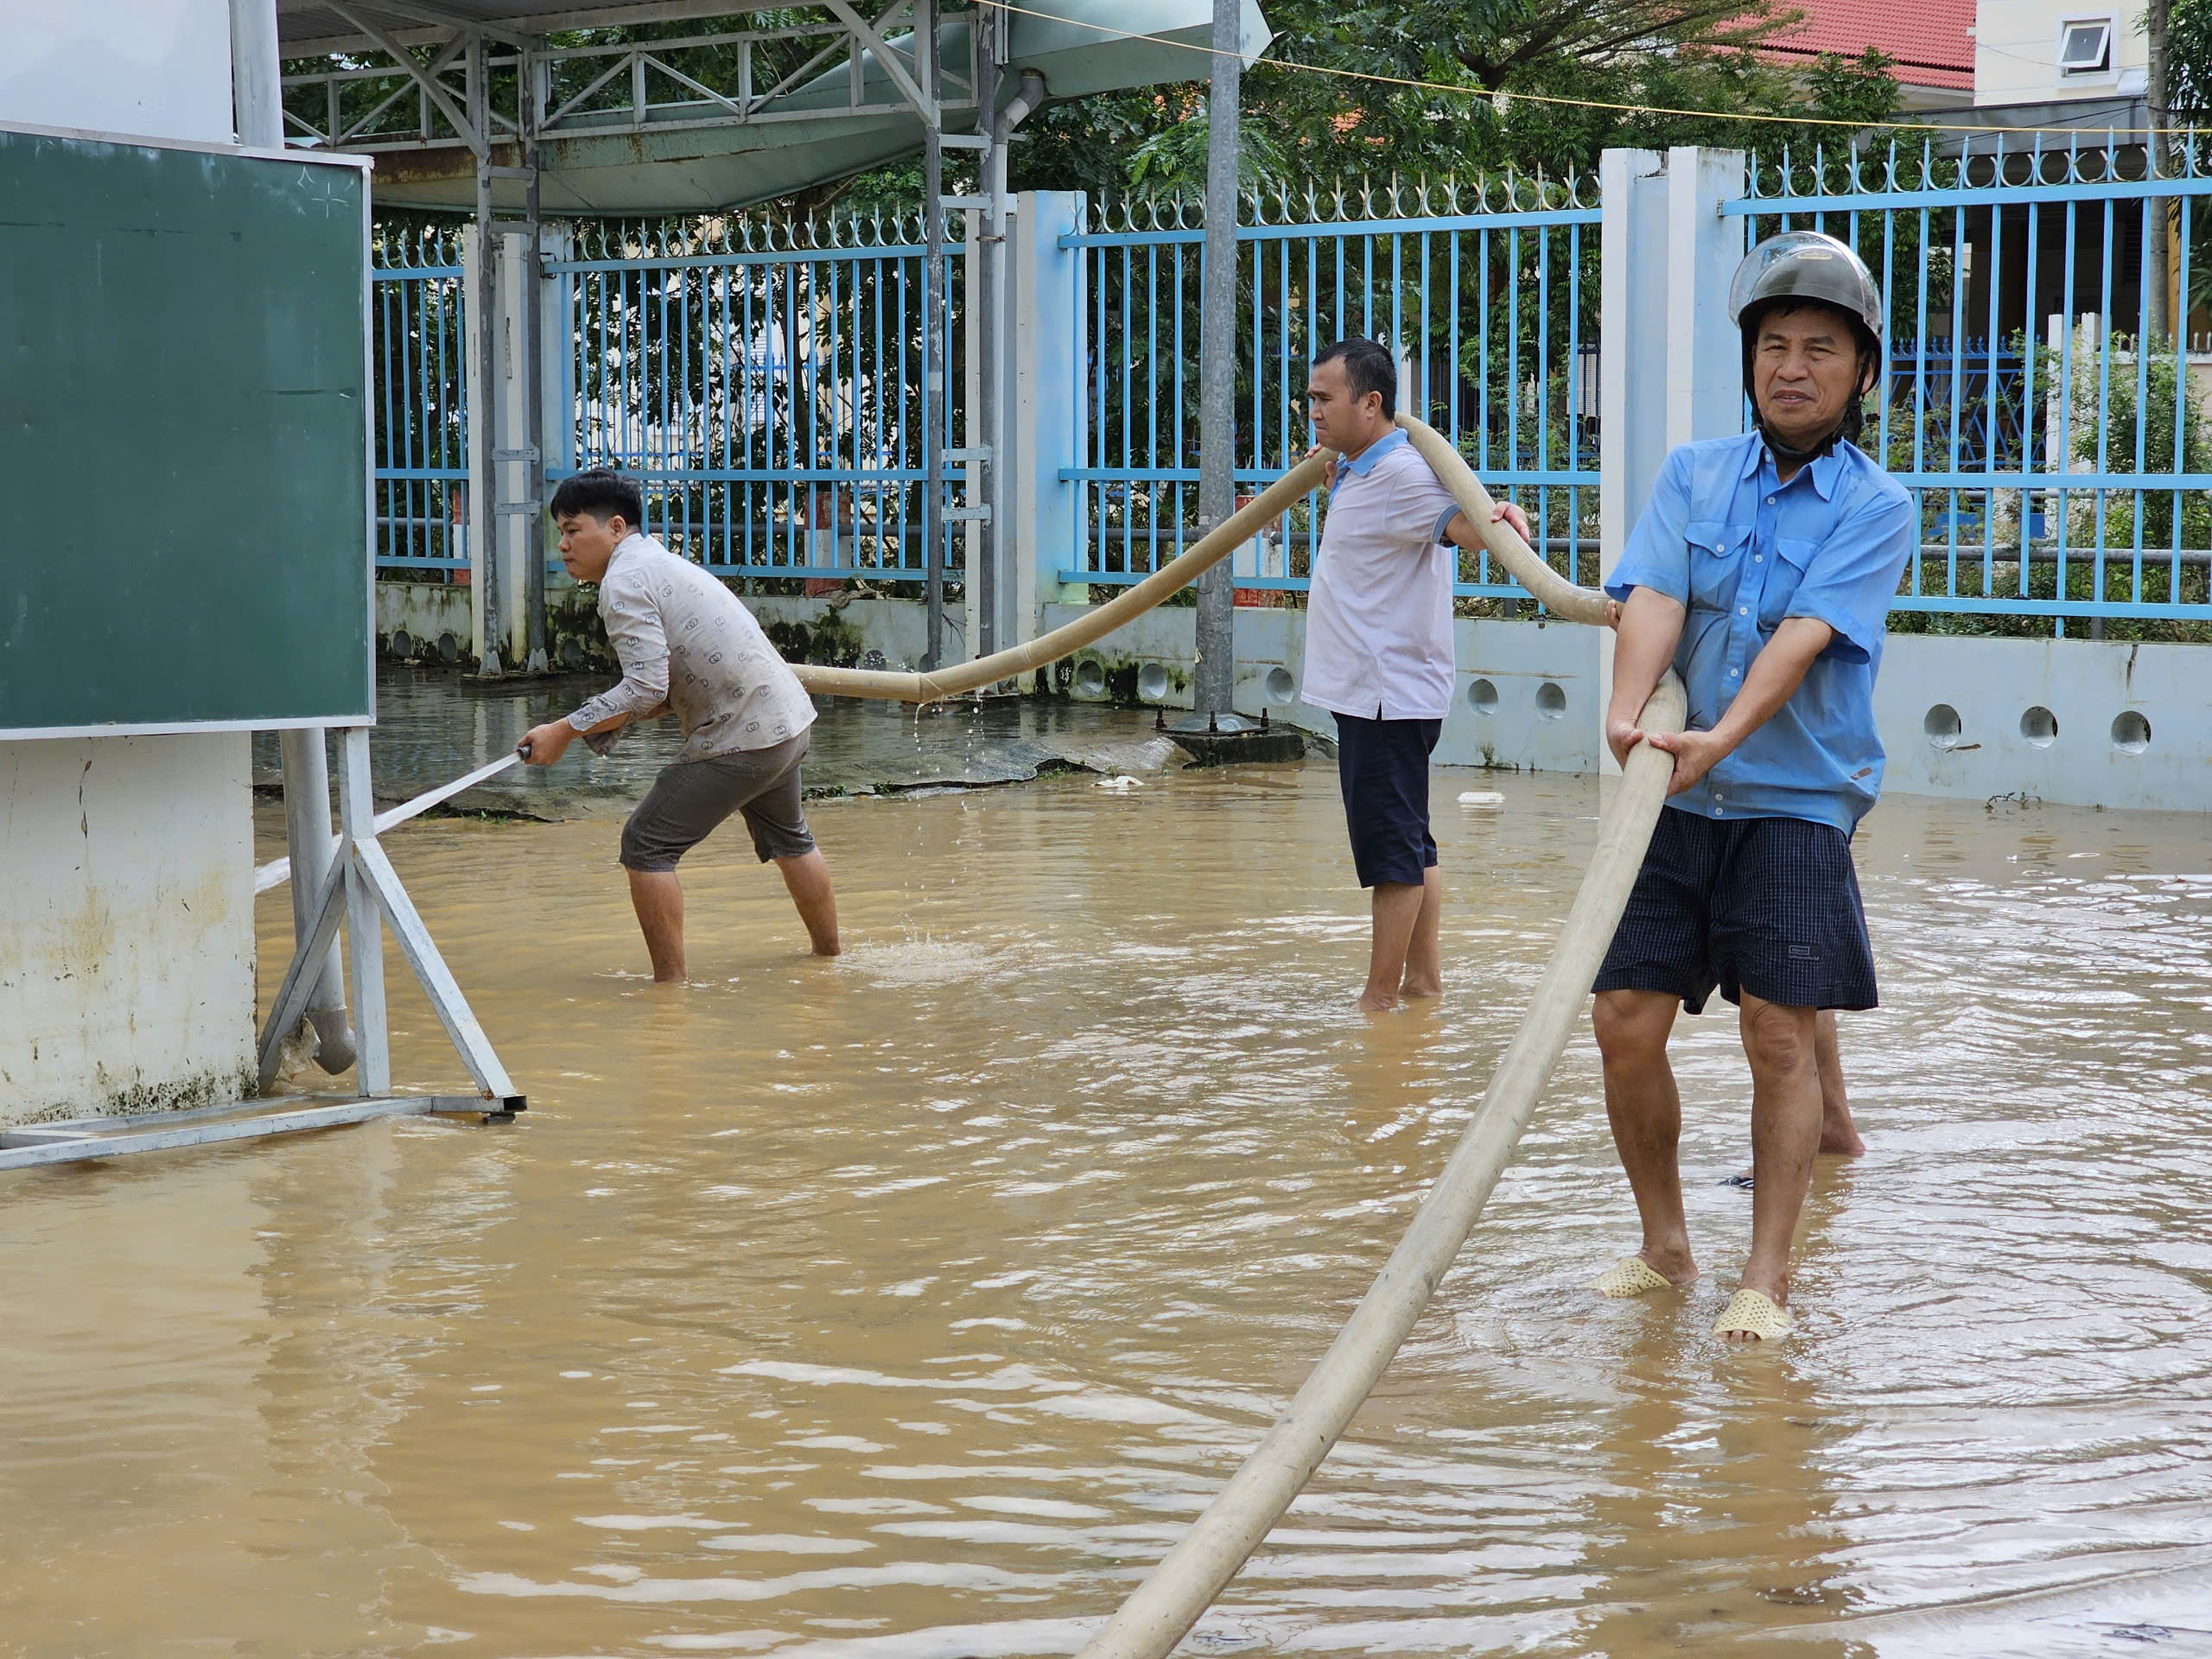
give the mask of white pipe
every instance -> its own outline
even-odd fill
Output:
[[[1494,1071],[1481,1105],[1388,1263],[1285,1413],[1198,1520],[1080,1653],[1077,1659],[1160,1659],[1175,1647],[1305,1486],[1395,1357],[1468,1236],[1520,1138],[1573,1032],[1633,885],[1671,779],[1673,757],[1646,744],[1631,752],[1572,909],[1520,1029]],[[1540,563],[1520,540],[1488,522],[1489,498],[1453,449],[1419,422],[1401,417],[1416,445],[1476,524],[1496,556],[1557,613],[1603,624],[1607,613],[1604,596],[1577,588]],[[1672,733],[1683,728],[1687,699],[1671,669],[1641,714],[1645,731]]]
[[[251,148],[277,149],[283,148],[281,69],[276,0],[230,0],[229,9],[235,126],[238,143]]]
[[[323,728],[287,729],[279,735],[283,766],[285,815],[291,861],[296,861],[303,876],[294,893],[296,941],[303,940],[315,918],[305,912],[313,895],[320,892],[336,847],[330,830],[327,765]],[[316,1062],[326,1072],[334,1075],[353,1065],[355,1055],[354,1035],[347,1017],[343,973],[334,941],[327,955],[307,1005],[306,1020],[317,1034]]]

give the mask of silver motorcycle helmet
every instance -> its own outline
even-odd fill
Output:
[[[1880,291],[1870,270],[1853,249],[1837,238],[1815,231],[1789,231],[1764,239],[1744,256],[1732,280],[1728,309],[1742,336],[1742,376],[1745,397],[1758,408],[1753,374],[1756,340],[1760,321],[1775,308],[1820,302],[1843,313],[1851,321],[1859,348],[1859,378],[1865,385],[1871,365],[1873,385],[1879,385],[1883,363],[1884,308]],[[1791,460],[1826,452],[1838,438],[1855,441],[1864,428],[1862,398],[1852,398],[1836,429],[1808,449],[1799,451],[1779,442],[1758,416],[1758,427],[1777,454]]]

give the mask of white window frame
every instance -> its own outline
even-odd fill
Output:
[[[2117,52],[2118,17],[2113,13],[2074,16],[2062,18],[2057,27],[2055,59],[2062,80],[2107,79],[2117,77]],[[2096,67],[2079,67],[2068,66],[2065,59],[2069,38],[2075,30],[2094,27],[2104,29],[2102,62]]]

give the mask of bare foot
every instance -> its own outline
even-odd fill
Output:
[[[1370,989],[1363,992],[1357,1004],[1363,1012],[1376,1014],[1395,1011],[1399,1006],[1397,998],[1389,993]]]
[[[1440,981],[1415,981],[1409,978],[1402,984],[1399,994],[1402,998],[1432,998],[1440,996],[1442,988]]]
[[[1865,1143],[1851,1123],[1847,1121],[1839,1126],[1824,1122],[1818,1151],[1821,1154],[1855,1158],[1865,1154]]]
[[[1690,1250],[1685,1246],[1672,1249],[1658,1251],[1646,1247],[1636,1253],[1638,1258],[1678,1288],[1688,1287],[1696,1280],[1699,1272]]]

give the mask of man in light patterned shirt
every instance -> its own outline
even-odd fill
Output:
[[[680,758],[666,768],[624,825],[620,854],[657,982],[685,978],[683,899],[677,861],[733,813],[742,813],[760,860],[776,862],[818,956],[840,952],[833,884],[803,814],[800,769],[816,713],[805,691],[741,602],[715,577],[640,532],[642,495],[635,481],[603,469],[576,474],[560,484],[550,503],[564,564],[572,577],[599,583],[599,609],[624,671],[621,682],[565,719],[534,728],[518,747],[531,765],[552,765],[578,734],[601,753],[627,721],[673,711],[687,740]]]

